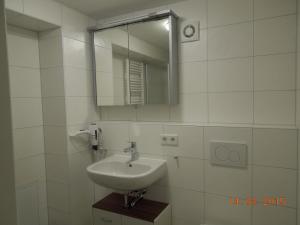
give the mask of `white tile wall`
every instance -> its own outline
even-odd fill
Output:
[[[253,129],[253,163],[257,165],[264,165],[276,167],[288,168],[293,169],[297,169],[297,130],[273,129]]]
[[[296,4],[296,0],[254,0],[254,18],[257,19],[265,18],[269,17],[273,17],[282,15],[295,14],[297,9]]]
[[[41,84],[38,41],[38,35],[33,32],[13,27],[8,27],[8,46],[10,70],[10,91],[12,112],[14,151],[15,181],[17,193],[18,217],[20,225],[32,224],[39,224],[44,225],[48,224],[47,214],[46,178],[44,148],[44,142],[43,125]],[[32,207],[27,207],[29,203]]]
[[[198,123],[202,122],[283,125],[295,125],[295,112],[294,69],[296,45],[295,33],[296,29],[295,5],[293,0],[256,1],[245,0],[239,1],[231,0],[221,1],[191,0],[170,5],[183,19],[200,20],[200,42],[179,44],[181,66],[181,105],[173,107],[129,107],[125,108],[113,107],[103,109],[102,118],[107,120],[172,121]],[[203,222],[221,224],[251,224],[251,207],[230,207],[227,202],[229,194],[245,196],[250,192],[253,179],[262,179],[269,174],[275,174],[277,170],[281,180],[289,179],[295,182],[295,130],[260,131],[249,128],[240,128],[177,126],[164,125],[160,123],[99,123],[105,132],[105,144],[109,149],[120,150],[127,146],[128,139],[137,141],[141,152],[157,156],[164,155],[168,159],[169,177],[149,190],[149,196],[154,199],[169,201],[173,204],[174,224],[198,224]],[[71,9],[60,7],[62,17],[50,18],[57,23],[62,22],[63,26],[62,32],[63,38],[52,33],[40,43],[40,52],[49,52],[49,54],[40,54],[42,68],[56,67],[51,71],[43,71],[42,74],[57,74],[52,78],[42,75],[43,93],[48,97],[61,97],[60,106],[64,105],[64,94],[68,96],[66,100],[67,123],[61,120],[62,127],[46,126],[45,131],[49,139],[45,139],[46,144],[55,140],[64,145],[67,138],[59,140],[57,134],[66,134],[66,130],[87,126],[89,122],[99,120],[99,111],[92,102],[91,91],[89,84],[90,54],[85,28],[93,21]],[[247,143],[249,150],[249,168],[243,171],[230,168],[212,168],[207,159],[209,140],[237,141]],[[50,180],[65,182],[70,168],[83,172],[85,163],[89,163],[88,154],[82,160],[71,160],[72,168],[68,163],[69,158],[79,158],[86,153],[80,142],[79,154],[74,147],[74,142],[69,141],[66,148],[59,149],[55,144],[47,148],[47,175]],[[253,224],[270,224],[269,218],[274,218],[273,224],[295,224],[296,209],[292,208],[268,208],[259,205],[253,207]],[[59,202],[53,202],[53,207],[49,207],[49,223],[62,225],[71,223],[71,215],[54,208]],[[181,144],[176,148],[161,148],[159,135],[163,132],[178,132]],[[271,186],[266,189],[269,193],[284,193],[292,198],[295,186],[293,182],[286,186]],[[38,3],[37,8],[26,11],[47,19],[49,13],[41,13],[49,5],[48,9],[55,8],[55,3]],[[88,212],[84,211],[84,215],[73,217],[73,221],[88,221]],[[172,157],[180,155],[179,162],[183,167],[178,168]],[[189,175],[195,171],[204,175],[194,179]],[[89,194],[78,200],[79,204],[88,202]],[[61,80],[61,75],[65,83],[52,89],[57,80]],[[30,59],[26,59],[32,68],[39,68]],[[27,8],[35,1],[25,0],[24,3]],[[108,190],[99,190],[96,196],[102,196]],[[261,177],[251,176],[252,170],[257,171]],[[16,62],[25,62],[20,58],[10,57]],[[270,139],[286,144],[270,144]],[[218,181],[222,179],[227,182],[224,188]],[[254,189],[261,194],[258,182]],[[83,175],[77,181],[86,180]],[[79,212],[75,203],[74,212]],[[70,155],[64,155],[67,148]],[[291,202],[290,206],[294,207],[296,202]],[[261,166],[252,166],[252,155],[253,163]],[[73,89],[80,84],[80,89]],[[260,20],[252,21],[253,17]],[[189,201],[190,205],[182,204]],[[22,93],[27,93],[25,88]],[[13,51],[17,52],[17,46]],[[59,121],[52,117],[53,121]]]
[[[251,207],[245,206],[246,205],[235,206],[231,206],[229,203],[229,199],[228,197],[216,196],[218,195],[205,194],[205,199],[206,197],[205,204],[205,215],[206,223],[213,224],[221,223],[222,224],[228,224],[237,225],[241,224],[250,225],[251,223]]]
[[[295,90],[296,60],[295,54],[284,54],[280,55],[274,55],[260,56],[254,57],[254,91],[265,90]]]
[[[255,208],[254,206],[253,217],[253,224],[256,225],[267,225],[271,224],[278,225],[284,224],[289,225],[295,225],[296,215],[296,210],[291,208],[273,207],[268,207],[259,204]]]
[[[253,27],[251,23],[241,23],[239,24],[231,25],[208,29],[208,59],[221,59],[228,58],[245,57],[252,56],[253,52],[252,53],[253,45]]]
[[[51,0],[23,0],[24,8],[24,14],[28,15],[33,16],[36,18],[38,18],[56,25],[61,25],[62,23],[62,8],[61,4]]]
[[[295,170],[285,169],[279,168],[261,167],[255,166],[253,170],[253,194],[261,203],[265,197],[272,196],[285,197],[287,202],[285,206],[296,208],[297,202],[297,171]]]
[[[252,19],[253,15],[253,1],[251,0],[226,0],[219,2],[221,1],[215,0],[211,0],[209,1],[208,2],[208,26],[217,26],[236,23],[242,22],[249,21]]]
[[[213,61],[208,61],[208,92],[215,92],[238,91],[253,91],[253,63],[252,58],[242,58],[240,59],[219,60]]]
[[[251,166],[246,169],[230,168],[226,168],[212,165],[208,161],[205,167],[205,189],[208,193],[219,194],[227,196],[234,196],[238,197],[245,198],[251,193]]]
[[[268,124],[289,125],[295,125],[295,91],[271,91],[269,92],[256,92],[254,95],[254,119],[256,124]]]
[[[198,94],[197,93],[195,94],[184,94],[180,95],[179,100],[181,104],[174,106],[173,105],[170,109],[170,120],[172,121],[199,122],[207,122],[208,120],[208,110],[207,106],[208,102],[207,95],[202,93]]]
[[[206,92],[207,90],[207,66],[206,62],[185,62],[187,63],[183,63],[179,64],[179,83],[180,87],[179,89],[180,93],[186,94],[193,93],[197,93]]]
[[[204,159],[204,150],[203,146],[204,130],[202,127],[194,126],[164,125],[163,129],[163,133],[168,134],[178,134],[180,137],[179,145],[174,147],[164,146],[163,145],[162,149],[165,155],[174,156],[178,156],[189,157],[195,159],[195,158]]]
[[[250,92],[228,92],[224,93],[209,93],[209,122],[218,123],[246,123],[251,124],[253,121],[253,94]]]
[[[254,22],[254,54],[257,55],[275,54],[280,53],[284,53],[295,52],[296,48],[296,18],[295,14],[290,16],[286,16],[269,19],[262,20],[258,20]]]

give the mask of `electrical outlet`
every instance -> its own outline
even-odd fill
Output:
[[[163,134],[160,135],[161,139],[161,145],[168,145],[168,138]]]
[[[161,134],[161,145],[170,146],[178,146],[178,135],[176,134]]]

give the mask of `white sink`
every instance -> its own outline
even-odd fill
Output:
[[[127,192],[146,188],[161,178],[165,174],[166,170],[166,161],[161,159],[156,159],[144,158],[142,157],[135,161],[128,163],[130,157],[125,156],[121,155],[114,155],[95,163],[87,167],[87,173],[91,180],[100,185],[109,188],[115,189],[115,190]]]

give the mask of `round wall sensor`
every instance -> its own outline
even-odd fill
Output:
[[[196,30],[194,26],[190,24],[186,26],[185,27],[183,31],[185,37],[190,38],[195,34]]]
[[[187,42],[198,41],[199,39],[199,22],[197,21],[187,21],[183,23],[181,27],[181,42]]]

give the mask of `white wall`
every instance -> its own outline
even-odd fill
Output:
[[[210,0],[192,0],[160,8],[171,8],[183,19],[200,21],[200,41],[196,42],[179,44],[180,72],[180,105],[174,107],[146,106],[137,108],[129,107],[125,109],[114,108],[103,108],[104,118],[110,120],[125,120],[129,118],[140,121],[168,121],[202,123],[273,125],[295,125],[295,96],[296,84],[295,80],[296,72],[296,4],[296,0],[278,1],[273,6],[273,1],[260,1],[246,0],[240,1],[228,0],[224,1]],[[133,112],[137,117],[130,117]],[[109,21],[105,20],[98,23]]]
[[[8,47],[10,80],[10,92],[12,108],[12,112],[14,151],[15,177],[17,195],[18,217],[18,224],[22,225],[29,224],[48,224],[46,185],[45,157],[44,150],[43,118],[40,70],[38,34],[33,32],[13,27],[9,27],[8,32]],[[32,207],[27,207],[29,203]]]
[[[139,151],[148,156],[164,158],[168,160],[168,175],[149,190],[148,197],[163,201],[170,201],[173,207],[174,224],[186,224],[195,225],[201,222],[229,225],[242,224],[267,225],[296,224],[297,140],[297,131],[295,127],[295,95],[296,11],[296,0],[223,0],[193,0],[162,7],[173,9],[181,18],[200,20],[201,32],[200,42],[179,44],[180,56],[181,105],[173,107],[145,106],[136,108],[130,107],[109,107],[101,108],[102,120],[99,124],[104,131],[106,147],[112,152],[120,151],[128,145],[129,140],[138,142]],[[39,18],[51,21],[62,26],[62,34],[54,34],[61,38],[63,53],[63,97],[54,95],[51,109],[64,109],[52,121],[60,121],[63,125],[49,133],[50,140],[59,141],[59,130],[64,136],[60,143],[68,147],[57,150],[54,144],[51,150],[53,154],[48,158],[56,170],[47,170],[54,179],[67,180],[68,184],[53,187],[52,207],[49,211],[50,224],[58,225],[79,224],[89,224],[91,220],[89,207],[93,201],[93,186],[89,181],[85,173],[85,167],[93,161],[85,139],[69,139],[66,133],[86,127],[89,122],[99,120],[99,110],[94,106],[91,80],[90,53],[87,35],[84,29],[94,21],[55,2],[31,0],[17,1],[10,0],[10,6]],[[208,159],[209,140],[235,141],[247,143],[249,151],[249,167],[243,170],[211,166]],[[260,201],[265,195],[284,196],[288,197],[288,207],[265,207],[260,203],[251,207],[242,206],[231,208],[228,203],[228,196],[238,196],[245,200],[248,195],[255,197]],[[160,147],[160,133],[179,133],[180,146],[176,148]],[[109,190],[97,186],[95,192],[96,200],[101,199]],[[60,54],[54,49],[48,48],[48,55],[54,57]],[[270,126],[274,129],[254,128],[252,125]],[[177,167],[173,157],[178,155],[180,168]],[[209,126],[195,126],[199,124],[209,123]],[[50,89],[57,88],[55,81]],[[216,123],[223,125],[215,127],[211,125]],[[278,128],[287,125],[290,129]],[[189,122],[189,126],[180,122]],[[60,116],[65,115],[65,122]]]
[[[49,224],[54,225],[87,224],[91,224],[92,219],[91,212],[91,206],[93,202],[93,185],[88,179],[85,172],[85,167],[92,162],[91,154],[88,148],[88,143],[86,139],[69,139],[68,135],[69,131],[86,128],[90,121],[100,120],[93,101],[90,52],[88,41],[87,27],[93,24],[93,20],[77,12],[51,0],[47,1],[22,0],[18,1],[11,0],[7,0],[8,8],[14,11],[18,11],[23,15],[28,15],[33,18],[39,19],[62,27],[61,29],[45,31],[39,34],[39,45],[42,92],[42,101],[44,124],[45,147],[46,157],[46,168]],[[22,175],[26,176],[29,172],[24,171]],[[37,167],[35,172],[39,171],[37,165],[31,165]],[[28,214],[28,218],[35,219]],[[24,114],[24,109],[19,112]],[[23,51],[21,55],[28,52]],[[27,115],[32,116],[28,113],[25,118],[27,120]],[[25,60],[31,59],[28,56]],[[28,202],[28,198],[23,200]],[[26,214],[26,210],[21,211]],[[22,117],[19,121],[23,122]],[[38,223],[29,223],[32,225]]]
[[[239,224],[264,225],[297,224],[297,181],[298,171],[297,158],[296,99],[296,1],[247,0],[191,0],[159,8],[171,8],[184,20],[200,20],[200,41],[196,42],[179,44],[180,70],[180,105],[172,107],[165,106],[111,107],[102,107],[102,121],[99,125],[104,129],[106,147],[114,152],[120,152],[128,145],[127,141],[137,141],[138,150],[145,156],[165,158],[168,164],[168,175],[149,190],[148,197],[163,201],[168,201],[172,204],[173,216],[173,224],[198,224],[202,223],[232,225]],[[209,142],[213,140],[248,143],[249,165],[245,170],[213,166],[209,162]],[[264,197],[278,195],[287,197],[286,207],[269,207],[263,205]],[[160,142],[160,134],[179,134],[179,147],[161,147]],[[244,202],[250,196],[258,201],[256,205],[231,207],[229,203],[229,197],[238,197]],[[123,15],[117,18],[109,18],[98,23],[116,20],[127,16]],[[100,200],[103,190],[96,189],[96,195]],[[179,156],[178,167],[174,158],[174,156]],[[138,15],[152,10],[147,10],[133,14]]]
[[[0,122],[2,128],[0,138],[1,148],[0,155],[0,175],[1,179],[0,184],[0,196],[1,200],[0,207],[0,224],[7,224],[16,225],[17,223],[16,195],[15,188],[14,172],[13,151],[13,140],[11,116],[11,108],[9,84],[9,72],[8,63],[7,44],[5,12],[4,13],[5,8],[2,0],[0,3],[0,49],[1,47],[0,56],[0,75],[1,73],[0,92],[1,111]]]

